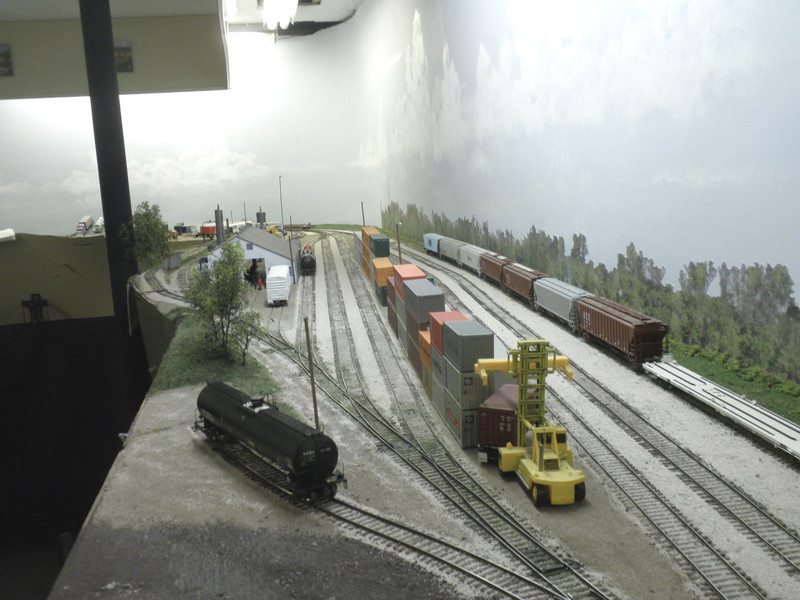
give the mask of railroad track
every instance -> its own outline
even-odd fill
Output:
[[[750,543],[758,546],[781,565],[782,570],[800,585],[800,540],[794,531],[772,515],[746,494],[641,416],[625,402],[572,361],[575,383],[585,398],[597,406],[633,440],[680,478],[699,498],[735,527]],[[638,474],[630,473],[631,466],[623,467],[612,449],[604,449],[604,443],[598,442],[592,428],[580,423],[564,402],[550,402],[548,406],[555,418],[564,424],[577,444],[584,448],[583,456],[595,460],[594,452],[608,468],[598,467],[614,482],[628,503],[637,507],[651,525],[651,532],[666,542],[687,574],[711,593],[723,598],[766,597],[765,592],[750,581],[752,575],[746,569],[752,565],[733,565],[724,555],[724,550],[697,532],[690,522],[662,500],[662,494],[656,490],[646,493],[643,487],[652,487]],[[499,306],[492,314],[520,338],[536,338],[541,337]],[[420,261],[446,273],[457,282],[466,280],[464,273],[455,267],[441,264],[418,253]],[[474,286],[464,284],[462,289],[476,301],[486,307],[487,301],[481,292],[474,292]],[[549,385],[550,398],[558,398]],[[651,509],[652,503],[660,505],[659,509]],[[677,522],[683,523],[681,532]]]
[[[446,540],[339,499],[327,499],[315,502],[299,499],[291,495],[284,483],[286,475],[244,446],[224,436],[209,436],[195,425],[192,429],[195,436],[217,455],[251,481],[277,495],[283,500],[303,510],[313,511],[335,520],[359,535],[382,546],[390,546],[397,552],[406,554],[410,552],[428,562],[438,570],[445,569],[460,576],[467,575],[486,599],[505,598],[516,600],[551,598],[566,600],[571,598],[540,582],[515,572],[499,563],[468,551]]]

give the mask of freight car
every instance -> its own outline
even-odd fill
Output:
[[[501,287],[503,283],[503,267],[515,261],[502,255],[488,252],[480,256],[480,276],[489,280]]]
[[[238,389],[221,382],[210,382],[200,392],[197,402],[199,417],[197,426],[210,436],[227,435],[251,450],[285,475],[285,490],[300,497],[334,497],[339,484],[347,484],[342,472],[336,470],[338,451],[336,444],[325,434],[283,413],[273,404],[266,402],[264,398],[252,398]]]
[[[643,362],[658,360],[663,354],[663,342],[668,330],[665,323],[599,296],[581,298],[578,302],[578,331],[587,341],[596,340],[626,356],[633,369],[639,369]]]
[[[310,244],[306,244],[299,253],[299,259],[301,274],[306,275],[314,275],[316,270],[316,261],[313,249]]]
[[[528,302],[532,308],[534,305],[534,282],[547,276],[543,273],[516,262],[512,262],[504,265],[502,271],[502,282],[501,287],[506,292],[511,291]]]

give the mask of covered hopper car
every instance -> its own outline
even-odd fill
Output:
[[[300,497],[334,497],[339,483],[347,483],[342,473],[336,470],[338,459],[338,449],[333,440],[323,433],[282,412],[274,405],[267,402],[262,398],[252,398],[240,390],[221,382],[210,382],[201,390],[197,402],[199,417],[197,425],[209,436],[226,435],[247,447],[285,474],[285,490]]]

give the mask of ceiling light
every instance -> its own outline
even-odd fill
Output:
[[[259,0],[258,4],[263,7],[263,23],[268,30],[277,30],[278,26],[282,29],[287,29],[294,19],[297,10],[298,0]]]

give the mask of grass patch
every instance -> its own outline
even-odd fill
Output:
[[[231,384],[254,397],[275,393],[277,388],[265,367],[248,355],[243,366],[240,359],[221,355],[210,348],[211,344],[206,340],[206,329],[191,311],[182,310],[179,312],[171,311],[170,316],[178,321],[177,331],[168,350],[163,359],[151,387],[151,391],[160,391],[218,380]]]
[[[796,423],[800,423],[800,400],[792,395],[773,389],[758,381],[751,381],[745,378],[745,373],[740,370],[734,371],[714,359],[700,353],[692,352],[690,347],[686,347],[681,344],[673,343],[670,347],[670,352],[681,365],[739,394],[745,395],[749,399],[756,400],[758,404]]]

